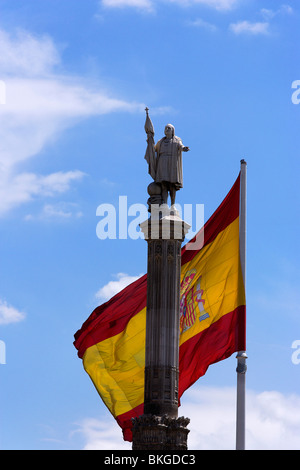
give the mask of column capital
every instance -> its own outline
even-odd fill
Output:
[[[155,216],[152,215],[146,220],[140,224],[141,231],[143,232],[144,236],[147,241],[153,240],[166,239],[172,239],[179,240],[183,241],[191,226],[179,217],[178,211],[173,211],[169,209],[162,208],[162,210],[159,209]],[[157,216],[161,213],[161,217]]]

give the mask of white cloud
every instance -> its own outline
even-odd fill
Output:
[[[247,389],[246,398],[246,448],[250,450],[277,450],[300,449],[298,437],[300,430],[300,395],[285,395],[276,391],[266,391],[259,393]],[[235,448],[236,404],[236,388],[214,388],[197,386],[189,390],[183,397],[184,404],[180,410],[180,414],[191,418],[191,422],[189,426],[190,431],[189,440],[189,449],[212,449],[229,450]]]
[[[269,23],[267,22],[257,22],[253,23],[248,21],[241,21],[239,22],[230,24],[229,29],[234,33],[238,35],[240,34],[265,35],[269,34]]]
[[[25,317],[25,313],[21,312],[14,307],[10,305],[5,301],[0,299],[0,325],[5,325],[22,321]]]
[[[52,219],[61,220],[67,220],[71,218],[81,218],[83,215],[82,211],[78,208],[78,204],[74,203],[66,202],[62,201],[54,204],[45,204],[40,214],[36,216],[31,214],[27,214],[24,219],[27,221],[36,220],[34,219],[45,220],[54,220]]]
[[[179,409],[179,416],[189,417],[191,421],[188,427],[190,431],[188,439],[188,450],[235,450],[236,388],[227,388],[205,387],[198,385],[185,392],[182,405]],[[276,391],[267,391],[260,393],[248,390],[246,397],[246,450],[300,450],[299,436],[300,432],[300,395],[285,395]],[[86,419],[79,423],[77,433],[80,433],[83,439],[83,448],[91,450],[102,449],[106,450],[121,449],[131,449],[131,444],[123,441],[121,429],[109,415],[108,419]]]
[[[272,19],[276,16],[284,14],[293,14],[294,10],[291,6],[285,4],[276,10],[274,10],[263,8],[259,11],[263,17],[265,21],[261,22],[251,22],[246,20],[235,23],[230,24],[229,29],[234,33],[238,35],[240,34],[261,35],[270,35],[270,23]]]
[[[169,1],[178,3],[184,5],[193,5],[197,4],[202,5],[209,7],[210,7],[219,11],[228,11],[233,9],[239,2],[240,4],[240,0],[169,0]]]
[[[0,176],[0,216],[6,213],[11,209],[23,203],[29,202],[38,196],[41,197],[52,197],[68,190],[74,181],[79,181],[83,178],[84,174],[78,170],[73,171],[52,173],[46,176],[39,175],[32,173],[22,173],[14,175],[9,172],[3,172]]]
[[[268,9],[264,8],[260,10],[261,13],[265,20],[269,20],[273,18],[276,14],[277,13],[270,9]]]
[[[114,419],[106,419],[102,421],[94,418],[86,418],[77,424],[78,429],[72,432],[71,435],[80,434],[84,440],[83,450],[130,450],[132,447],[131,443],[123,441],[120,428],[116,423]]]
[[[102,5],[105,7],[117,8],[124,7],[134,7],[139,9],[144,10],[152,11],[153,3],[151,0],[102,0]]]
[[[177,3],[181,6],[203,5],[215,9],[219,11],[228,11],[234,8],[241,0],[164,0],[164,3]],[[150,12],[154,10],[156,5],[160,2],[157,0],[102,0],[101,2],[102,6],[107,7],[113,8],[128,7],[134,7],[141,10],[145,10]]]
[[[106,285],[99,289],[99,290],[95,295],[98,300],[104,302],[108,300],[123,289],[141,277],[141,275],[137,276],[131,276],[127,274],[123,273],[118,273],[116,276],[117,280],[108,282]]]
[[[61,202],[54,205],[52,204],[46,204],[43,208],[42,214],[42,218],[58,218],[67,219],[71,217],[74,217],[79,218],[83,215],[81,211],[76,207],[77,205],[73,203],[67,203]]]
[[[105,92],[87,87],[80,79],[62,76],[38,78],[6,78],[6,104],[0,107],[2,122],[0,130],[0,163],[3,168],[8,168],[37,154],[50,142],[57,138],[65,129],[75,124],[80,120],[92,116],[109,113],[117,110],[126,111],[135,111],[143,108],[142,106],[109,97]]]
[[[293,8],[290,5],[284,4],[282,6],[276,10],[274,10],[263,8],[260,11],[263,17],[267,20],[269,20],[273,18],[278,15],[285,14],[293,14],[294,12]]]
[[[211,32],[216,32],[218,28],[213,24],[205,21],[203,19],[199,18],[196,19],[187,23],[188,26],[203,28],[204,29]]]
[[[49,143],[54,141],[68,128],[89,117],[118,111],[133,112],[143,110],[144,104],[132,103],[110,96],[106,89],[101,89],[98,84],[91,84],[78,77],[58,73],[57,68],[61,68],[61,59],[58,49],[50,37],[45,36],[37,37],[24,31],[13,34],[0,30],[0,76],[5,85],[6,97],[5,104],[0,106],[0,195],[0,216],[21,204],[30,201],[34,197],[57,194],[68,190],[71,182],[81,180],[82,174],[78,170],[43,176],[30,173],[20,173],[18,165],[39,154]]]
[[[36,37],[24,30],[18,30],[15,35],[11,35],[4,30],[0,30],[0,69],[2,75],[7,75],[36,76],[51,72],[54,66],[60,64],[60,56],[51,38],[45,35],[41,37]]]

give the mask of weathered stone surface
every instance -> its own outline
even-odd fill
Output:
[[[181,417],[177,418],[172,418],[166,415],[162,416],[157,416],[145,414],[141,416],[133,419],[133,445],[132,450],[187,450],[187,436],[189,432],[187,426],[190,421],[188,418]]]

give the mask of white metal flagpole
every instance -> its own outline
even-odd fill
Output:
[[[246,373],[247,367],[246,362],[247,356],[246,351],[239,351],[237,355],[237,397],[236,420],[236,450],[245,450],[245,412],[246,390]],[[246,180],[247,164],[245,160],[241,160],[240,185],[240,211],[239,218],[240,222],[239,226],[240,240],[240,259],[245,291],[246,291],[246,185]]]

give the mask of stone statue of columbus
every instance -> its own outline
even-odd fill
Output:
[[[152,204],[167,204],[168,194],[170,194],[171,202],[171,207],[175,205],[176,191],[183,187],[182,156],[182,152],[190,151],[189,147],[184,146],[181,139],[175,135],[175,127],[171,124],[166,124],[164,132],[166,136],[159,140],[155,146],[154,139],[154,130],[152,122],[148,114],[148,108],[146,108],[146,117],[145,130],[147,134],[147,146],[145,158],[149,166],[149,173],[155,181],[148,186],[148,192],[150,196],[148,202],[149,206]]]

